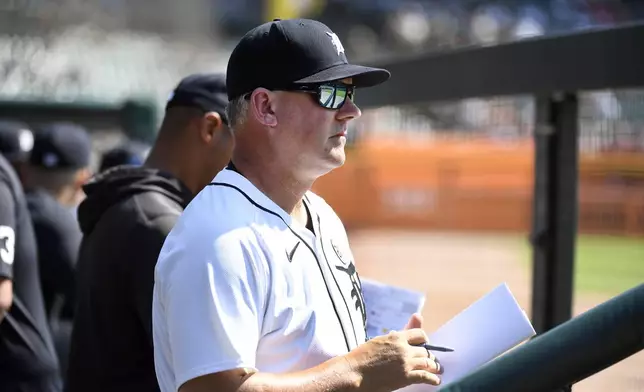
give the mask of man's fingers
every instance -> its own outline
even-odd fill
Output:
[[[405,328],[403,329],[408,330],[418,328],[422,328],[423,324],[423,319],[422,315],[418,313],[414,313],[410,318]]]
[[[412,346],[411,348],[410,346],[411,357],[429,358],[433,360],[435,359],[435,358],[434,354],[427,350],[423,347]]]
[[[435,374],[428,372],[424,370],[414,370],[409,373],[408,377],[409,381],[413,384],[427,384],[436,386],[440,385],[441,381],[439,377]]]
[[[404,331],[404,333],[408,343],[411,345],[419,345],[427,342],[428,338],[426,334],[422,329],[416,328],[415,329],[411,329]]]
[[[441,370],[441,366],[434,360],[424,357],[426,358],[414,358],[408,361],[411,369],[412,370],[423,370],[435,374],[439,374]]]

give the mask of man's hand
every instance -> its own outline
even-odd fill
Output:
[[[13,298],[13,290],[12,281],[6,278],[0,277],[0,321],[1,323],[6,314],[10,309],[12,304]]]
[[[421,329],[422,329],[423,325],[423,320],[424,322],[422,315],[419,313],[414,313],[410,318],[404,330],[408,330],[416,328]],[[442,367],[438,359],[434,359],[438,367],[438,374],[442,374],[444,369]]]
[[[434,355],[424,348],[416,346],[427,342],[427,337],[423,330],[416,328],[396,332],[391,332],[386,335],[373,338],[350,353],[346,357],[353,370],[359,374],[360,380],[359,391],[380,392],[390,392],[414,384],[421,384],[440,385],[440,379],[437,375],[440,371],[439,366],[436,362]],[[409,324],[422,322],[421,318],[413,317]]]

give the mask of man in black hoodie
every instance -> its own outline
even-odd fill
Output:
[[[65,389],[69,392],[134,391],[159,391],[154,368],[151,312],[155,264],[165,238],[188,203],[229,161],[233,145],[233,136],[226,124],[225,111],[227,100],[224,75],[214,74],[190,75],[181,81],[174,91],[166,106],[166,113],[155,143],[143,166],[117,166],[98,175],[84,187],[87,197],[79,207],[79,222],[84,235],[78,263],[78,299]]]

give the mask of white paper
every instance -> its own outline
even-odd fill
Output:
[[[474,371],[481,366],[509,350],[532,336],[536,333],[525,313],[521,308],[506,284],[502,284],[471,305],[453,318],[429,336],[431,343],[440,346],[445,346],[455,349],[450,353],[434,352],[444,369],[444,373],[441,377],[441,387],[453,382]],[[416,385],[398,390],[408,392],[423,392],[434,391],[441,388],[425,385]]]
[[[367,313],[367,337],[374,337],[386,334],[392,330],[400,330],[405,327],[411,315],[422,310],[425,300],[425,294],[407,289],[393,286],[367,279],[361,279],[363,295]]]

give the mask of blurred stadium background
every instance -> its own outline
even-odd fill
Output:
[[[324,21],[340,36],[352,61],[370,61],[470,46],[486,46],[528,38],[624,24],[644,20],[644,1],[626,0],[184,0],[0,0],[0,118],[21,111],[23,119],[33,124],[48,120],[51,107],[64,107],[67,120],[83,122],[91,128],[97,155],[127,137],[152,140],[168,94],[179,79],[192,71],[224,71],[229,54],[239,36],[255,25],[279,17],[309,16]],[[316,190],[338,211],[350,231],[355,256],[363,276],[423,291],[428,295],[424,316],[432,330],[502,281],[506,281],[529,313],[531,288],[530,245],[528,241],[532,213],[534,100],[530,97],[499,97],[367,110],[353,128],[347,165],[316,183]],[[644,281],[644,90],[586,91],[581,97],[579,120],[580,129],[579,228],[575,273],[575,314],[585,310]],[[644,353],[640,353],[574,386],[574,391],[644,391]],[[104,120],[109,108],[119,107],[125,102],[138,102],[148,115],[146,125]]]

